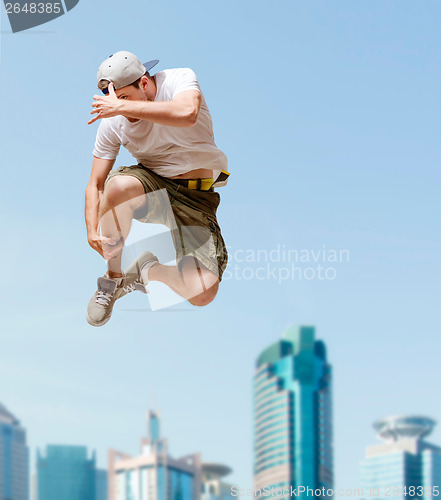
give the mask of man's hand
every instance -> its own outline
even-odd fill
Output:
[[[99,119],[103,118],[107,118],[119,115],[120,113],[121,102],[118,98],[115,93],[114,87],[112,82],[108,85],[109,94],[101,96],[97,95],[93,95],[93,99],[97,102],[93,102],[92,105],[95,109],[90,112],[90,114],[98,114],[87,123],[91,124]]]
[[[94,234],[88,234],[88,241],[89,245],[103,257],[104,257],[103,252],[101,240],[101,236],[97,233],[92,233]]]
[[[89,245],[101,255],[107,261],[116,256],[122,252],[123,244],[123,237],[118,242],[112,239],[107,237],[101,236],[97,233],[88,234],[88,241]]]

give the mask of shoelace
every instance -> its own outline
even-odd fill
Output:
[[[127,293],[131,293],[129,292],[135,291],[136,287],[135,288],[135,283],[131,283],[123,287],[123,290]]]
[[[101,290],[97,292],[96,302],[102,305],[108,306],[113,296],[111,293],[103,291],[101,291]]]
[[[139,291],[143,293],[149,293],[145,286],[142,282],[137,279],[132,283],[128,285],[127,285],[122,289],[127,293],[129,293],[133,291]]]
[[[108,292],[101,290],[97,291],[96,303],[106,306],[109,305],[113,297],[113,293]],[[122,287],[124,292],[130,293],[141,288],[147,293],[149,293],[145,290],[145,286],[138,280],[134,281],[136,282],[130,283]]]

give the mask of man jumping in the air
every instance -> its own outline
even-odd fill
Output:
[[[150,75],[149,70],[159,62],[155,60],[143,65],[135,55],[122,50],[104,61],[97,72],[98,88],[106,95],[94,97],[91,123],[102,118],[97,133],[90,179],[86,188],[85,217],[89,244],[109,262],[106,276],[98,278],[98,289],[90,301],[87,310],[87,321],[94,326],[104,325],[110,318],[115,301],[127,293],[137,289],[145,292],[145,285],[150,281],[161,281],[193,305],[205,306],[215,298],[227,261],[227,252],[216,217],[216,211],[221,198],[213,187],[224,185],[228,176],[226,156],[215,146],[211,117],[194,73],[190,68],[169,69]],[[146,251],[124,273],[121,264],[121,254],[133,219],[167,225],[170,229],[176,252],[177,266],[162,265],[152,253]],[[136,158],[137,165],[112,169],[122,144]]]

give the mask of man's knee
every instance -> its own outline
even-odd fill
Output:
[[[115,206],[122,203],[136,198],[145,194],[144,189],[140,181],[135,177],[127,175],[117,175],[110,178],[106,184],[104,190],[104,196],[106,201],[110,204]]]
[[[217,283],[205,291],[200,294],[193,297],[188,300],[192,305],[202,307],[207,305],[213,301],[217,294],[219,286],[219,281]]]

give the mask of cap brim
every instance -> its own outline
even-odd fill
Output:
[[[157,65],[159,62],[159,60],[152,60],[143,64],[146,69],[146,71],[150,71],[150,69]]]

